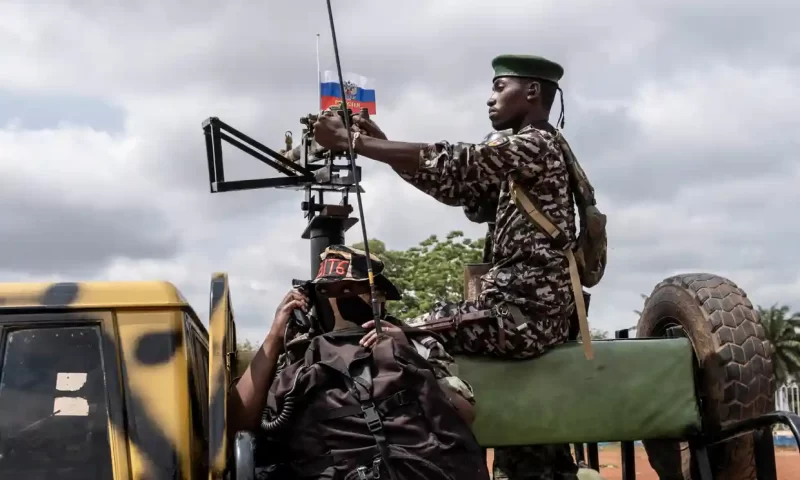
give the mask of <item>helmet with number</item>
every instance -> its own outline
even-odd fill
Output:
[[[320,268],[316,277],[312,282],[315,286],[318,293],[328,297],[352,296],[369,292],[369,282],[368,277],[366,255],[363,251],[342,245],[334,245],[329,247],[322,253]],[[376,289],[385,295],[386,300],[398,300],[402,298],[398,289],[390,280],[383,275],[384,267],[383,262],[371,253],[370,256]]]

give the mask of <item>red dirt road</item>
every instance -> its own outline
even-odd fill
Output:
[[[776,448],[775,453],[776,459],[778,480],[795,480],[800,479],[800,454],[796,448]],[[606,480],[622,480],[620,448],[616,446],[607,446],[599,449],[599,459],[601,467],[600,474]],[[642,447],[635,448],[636,480],[660,480],[650,466],[645,451]],[[494,452],[490,449],[487,458],[490,471]]]

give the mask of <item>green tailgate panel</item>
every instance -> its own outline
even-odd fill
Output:
[[[575,343],[560,346],[539,358],[528,360],[503,360],[484,357],[456,356],[459,376],[472,385],[477,401],[477,418],[472,428],[483,447],[561,443],[683,438],[700,430],[700,416],[695,395],[692,346],[687,338],[669,339],[638,339],[593,341],[595,357],[591,362],[585,359],[581,344]]]

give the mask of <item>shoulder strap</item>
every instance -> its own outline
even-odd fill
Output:
[[[528,216],[529,220],[543,232],[551,238],[559,243],[561,248],[571,247],[567,244],[566,236],[562,230],[552,222],[530,198],[513,178],[509,177],[509,189],[512,199],[517,207],[519,209]]]
[[[594,358],[585,304],[576,260],[570,244],[566,240],[566,235],[542,212],[536,206],[513,179],[509,177],[509,189],[513,200],[517,207],[528,216],[531,222],[556,241],[560,241],[569,263],[569,269],[573,295],[576,306],[584,352],[586,359],[590,360]]]

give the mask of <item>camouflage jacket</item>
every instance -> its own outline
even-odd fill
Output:
[[[479,301],[487,305],[509,302],[516,304],[528,318],[563,320],[573,309],[568,262],[562,250],[558,248],[519,211],[510,196],[508,178],[512,177],[568,237],[570,243],[574,244],[576,233],[574,204],[569,185],[569,176],[563,156],[552,131],[529,126],[512,135],[482,144],[440,142],[429,145],[421,151],[420,168],[414,173],[400,173],[403,178],[420,190],[445,204],[464,208],[465,213],[487,208],[479,203],[496,202],[489,258],[493,268],[484,277]]]

